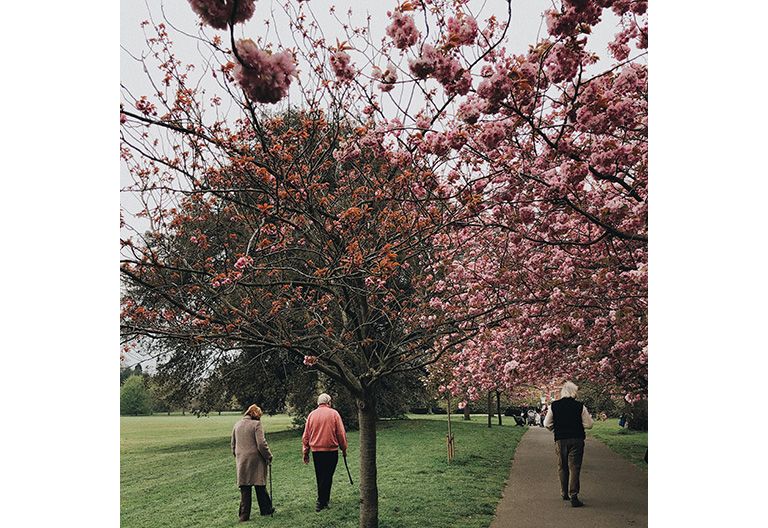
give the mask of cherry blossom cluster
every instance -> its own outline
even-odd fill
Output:
[[[244,92],[253,100],[263,103],[277,103],[287,95],[291,82],[296,74],[296,65],[292,55],[288,50],[275,53],[259,49],[251,39],[241,39],[236,44],[238,55],[242,61],[235,65],[234,72],[235,78],[240,84]]]
[[[148,100],[146,96],[142,96],[135,102],[135,106],[137,110],[146,116],[152,115],[157,116],[157,108],[153,103]],[[121,113],[121,121],[124,114]]]
[[[455,94],[466,95],[471,88],[472,80],[470,72],[463,67],[456,57],[439,51],[429,44],[424,44],[420,57],[409,61],[410,70],[416,78],[421,79],[432,77],[442,84],[446,92],[451,95]]]
[[[413,17],[396,10],[396,11],[386,13],[393,20],[386,29],[386,33],[393,41],[396,48],[404,50],[415,44],[420,36]]]
[[[243,256],[239,257],[234,266],[235,266],[236,269],[241,270],[253,264],[253,258],[249,256],[245,255],[247,256]]]
[[[338,80],[347,81],[354,79],[356,72],[350,63],[351,58],[345,51],[337,51],[330,56],[330,64]]]
[[[393,89],[398,78],[396,67],[390,62],[384,71],[377,67],[373,70],[374,78],[380,79],[379,88],[382,92],[388,92]]]
[[[483,124],[477,138],[478,143],[482,145],[487,150],[492,150],[498,147],[505,138],[506,134],[504,123],[497,121],[493,121]]]
[[[478,26],[476,21],[472,16],[460,14],[455,17],[449,17],[447,23],[448,36],[447,39],[449,44],[453,46],[470,46],[474,43],[478,33]]]
[[[230,24],[241,23],[247,21],[253,16],[255,9],[255,0],[188,0],[193,11],[198,14],[204,23],[216,29],[226,29]]]
[[[479,119],[482,114],[482,110],[484,103],[476,96],[473,94],[467,97],[460,105],[457,111],[457,118],[468,124],[475,124]]]

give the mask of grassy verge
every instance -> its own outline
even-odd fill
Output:
[[[444,416],[380,422],[378,438],[378,474],[381,528],[450,527],[478,528],[488,526],[494,514],[515,448],[525,429],[507,424],[488,429],[482,421],[455,421],[456,457],[451,465],[446,462],[445,443],[446,424]],[[238,415],[183,416],[121,417],[121,528],[238,527],[237,514],[240,493],[236,487],[234,461],[229,449],[229,435]],[[300,432],[291,430],[289,417],[277,415],[263,418],[269,444],[275,456],[273,467],[274,500],[278,513],[272,518],[260,518],[254,502],[256,516],[252,522],[273,527],[353,528],[357,526],[358,508],[358,434],[350,432],[349,464],[356,485],[349,486],[341,461],[335,476],[330,509],[317,514],[313,510],[316,492],[313,469],[302,464]]]
[[[589,432],[593,437],[603,442],[611,449],[642,469],[647,471],[647,464],[644,460],[644,456],[648,445],[648,432],[642,432],[632,431],[620,427],[615,419],[611,419],[606,421],[595,421],[594,426]]]

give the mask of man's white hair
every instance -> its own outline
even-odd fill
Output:
[[[317,405],[324,404],[329,404],[331,401],[331,396],[326,393],[323,393],[318,396]]]
[[[566,381],[563,385],[561,389],[561,397],[565,398],[566,397],[575,398],[578,390],[578,386],[571,381]]]

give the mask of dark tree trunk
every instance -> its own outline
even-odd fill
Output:
[[[375,395],[371,390],[366,390],[361,398],[357,399],[359,421],[360,463],[360,505],[359,524],[360,528],[378,528],[378,499],[376,453],[376,417]]]
[[[466,404],[463,410],[463,420],[471,420],[469,404]]]
[[[489,390],[488,395],[488,428],[491,428],[492,424],[492,417],[493,413],[492,404],[492,394]]]
[[[498,419],[498,425],[502,426],[502,416],[500,404],[500,391],[496,391],[496,403]]]

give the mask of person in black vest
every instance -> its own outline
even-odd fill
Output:
[[[551,403],[543,425],[548,429],[554,431],[555,448],[558,460],[559,475],[563,500],[570,500],[573,507],[579,507],[585,505],[579,499],[580,483],[579,478],[583,457],[585,438],[585,429],[592,428],[593,420],[586,407],[580,402],[575,399],[578,388],[572,381],[566,381],[561,390],[561,398]]]

